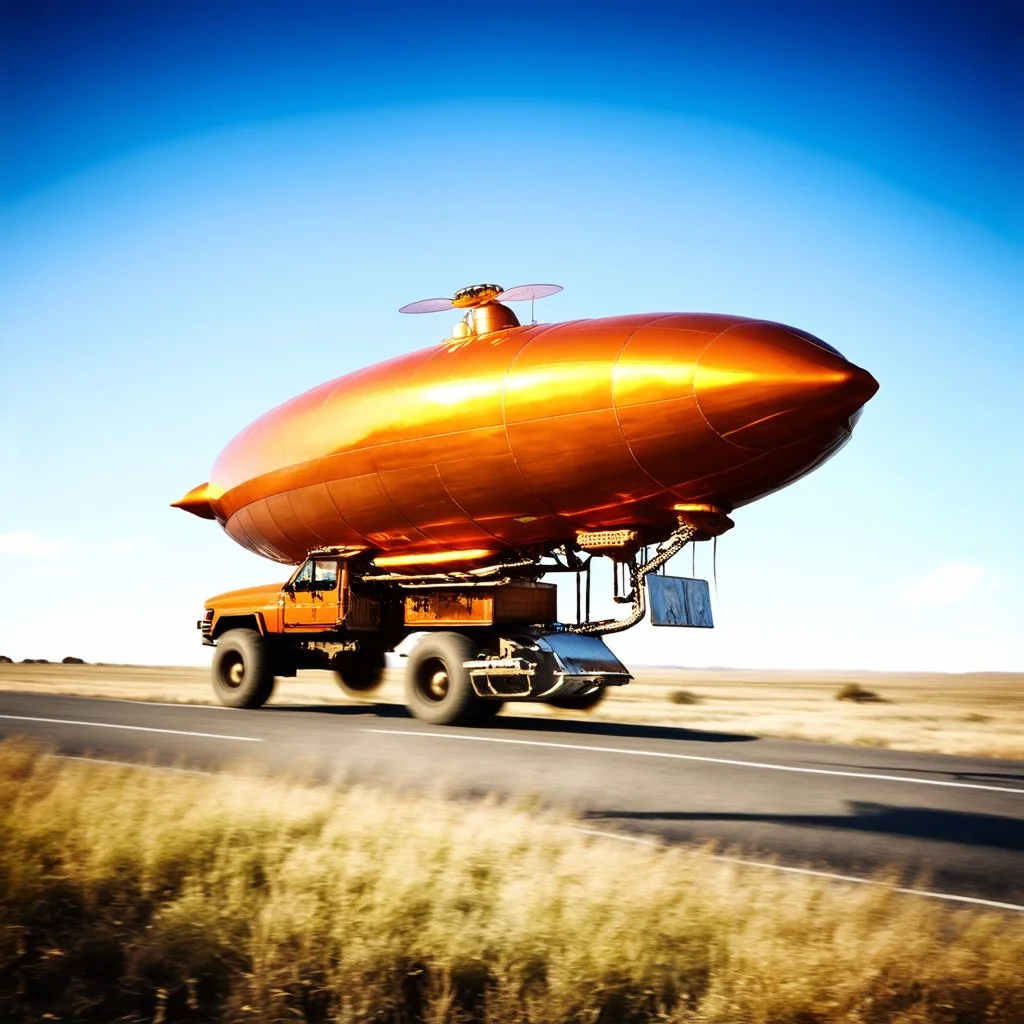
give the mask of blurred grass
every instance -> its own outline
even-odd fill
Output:
[[[460,804],[355,786],[273,781],[256,775],[205,776],[59,759],[19,741],[0,744],[0,1016],[11,1024],[43,1019],[91,1022],[150,1021],[503,1022],[621,1024],[661,1021],[786,1024],[1024,1021],[1024,931],[1015,915],[956,908],[895,893],[886,886],[855,886],[755,870],[716,860],[706,851],[640,847],[573,833],[570,819],[552,810],[527,812],[493,801]]]

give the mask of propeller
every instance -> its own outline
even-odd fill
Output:
[[[433,298],[416,301],[400,308],[399,312],[411,314],[435,312],[455,308],[471,308],[495,301],[506,302],[533,300],[554,294],[562,290],[562,286],[553,284],[534,284],[522,285],[504,290],[499,285],[489,284],[467,286],[461,289],[451,298]]]

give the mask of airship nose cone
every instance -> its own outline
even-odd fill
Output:
[[[720,436],[739,446],[764,450],[780,447],[829,429],[851,430],[859,411],[878,389],[878,382],[868,373],[813,336],[771,322],[740,323],[717,336],[702,354],[695,369],[694,384],[698,404],[706,420]]]

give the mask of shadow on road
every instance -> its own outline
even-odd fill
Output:
[[[677,727],[585,720],[571,720],[528,718],[499,717],[492,727],[500,731],[523,732],[534,732],[561,735],[596,736],[607,736],[638,740],[645,739],[657,739],[684,742],[700,742],[731,743],[756,741],[760,738],[752,735],[689,729]]]
[[[901,762],[898,766],[898,771],[902,774],[935,775],[947,779],[980,784],[1024,783],[1024,772],[1017,771],[1019,762],[1012,761],[1007,763],[1009,770],[1003,771],[987,771],[968,769],[956,769],[953,765],[946,766],[952,759],[954,755],[933,755],[905,752],[896,752],[919,757],[934,757],[943,761],[943,767],[933,767],[920,768],[908,767]],[[819,765],[865,772],[891,772],[896,766],[892,763],[879,765],[873,764],[821,761]],[[1024,796],[1024,788],[1020,792]]]
[[[688,729],[676,727],[611,722],[592,720],[516,717],[502,715],[487,726],[488,732],[497,735],[508,732],[519,733],[525,732],[552,735],[572,735],[586,737],[612,737],[635,740],[665,740],[683,742],[736,743],[756,741],[759,737],[751,735]],[[372,717],[386,719],[412,719],[411,715],[403,705],[388,703],[368,703],[345,705],[269,705],[262,712],[322,714],[344,717]]]
[[[588,820],[611,820],[645,822],[655,826],[660,822],[759,822],[809,828],[833,828],[861,832],[950,842],[1018,851],[1024,849],[1024,821],[992,815],[914,807],[899,807],[854,801],[849,803],[849,813],[840,815],[814,815],[722,812],[648,811],[607,810],[586,812],[583,817]]]
[[[396,719],[408,719],[412,717],[404,706],[390,703],[366,703],[343,705],[322,705],[318,704],[302,705],[266,705],[259,713],[294,713],[321,714],[344,717],[372,717]]]

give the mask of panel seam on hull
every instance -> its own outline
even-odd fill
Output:
[[[623,430],[616,399],[616,373],[624,351],[629,342],[637,333],[641,329],[671,318],[673,314],[667,314],[656,319],[637,326],[624,340],[613,362],[611,370],[611,406],[620,437],[630,457],[641,473],[656,486],[661,494],[671,494],[670,490],[653,476],[640,462],[632,448]],[[656,494],[650,497],[655,498]]]
[[[613,407],[619,429],[626,447],[634,461],[645,475],[655,484],[659,487],[662,493],[679,498],[688,496],[679,494],[677,486],[667,486],[658,480],[644,467],[628,439],[623,432],[617,404],[614,385],[615,373],[617,369],[625,347],[625,342],[616,359],[612,371],[613,380],[612,397]],[[710,334],[710,338],[704,346],[693,363],[694,375],[696,375],[696,369],[701,359],[711,345],[724,331],[739,325],[735,323],[716,332],[701,332]],[[695,407],[702,419],[716,436],[720,436],[708,422],[698,404],[695,385],[693,393]],[[649,323],[655,324],[667,319],[671,319],[673,315],[669,314]],[[747,451],[734,443],[723,438],[727,443],[741,452]],[[740,325],[753,321],[741,320]],[[642,403],[642,405],[658,404],[655,401],[651,403]],[[636,331],[629,335],[631,339]]]
[[[434,463],[432,467],[436,473],[441,486],[447,496],[452,503],[464,516],[467,521],[472,524],[484,534],[492,539],[501,543],[505,543],[502,539],[479,523],[455,498],[448,487],[441,472],[438,464]]]
[[[694,394],[697,410],[711,431],[724,440],[738,448],[749,450],[733,441],[730,441],[719,432],[710,422],[701,405],[696,385],[697,371],[701,361],[713,343],[719,339],[725,332],[740,326],[746,326],[753,324],[774,323],[763,319],[751,318],[739,322],[714,334],[694,363]]]
[[[282,492],[287,501],[290,510],[293,517],[301,520],[301,516],[296,509],[292,497],[293,492],[290,491],[286,492]],[[310,526],[306,528],[315,535],[320,542],[319,547],[329,543],[325,537],[318,531]]]
[[[506,368],[502,378],[501,393],[501,419],[507,447],[517,474],[522,482],[525,489],[548,514],[566,523],[571,530],[571,524],[551,508],[549,504],[540,497],[526,479],[522,471],[512,443],[507,417],[506,398],[508,379],[513,367],[526,349],[539,337],[551,330],[555,325],[546,325],[543,329],[531,335],[519,350]]]
[[[338,506],[330,489],[325,480],[318,486],[323,486],[327,494],[328,499],[336,511],[339,517],[346,526],[370,548],[376,547],[362,532],[354,528],[350,522],[342,512]],[[386,490],[381,482],[381,487],[389,504],[391,505],[399,519],[406,519],[393,504]],[[409,523],[410,529],[414,528]]]
[[[463,516],[466,522],[476,525],[472,519],[451,495],[446,486],[436,463],[424,463],[417,466],[409,467],[405,470],[399,470],[395,472],[407,472],[415,470],[433,470],[438,482],[452,504]],[[416,526],[410,522],[411,528],[417,531],[428,543],[436,546],[439,551],[443,551],[446,547],[445,543],[436,540],[427,533],[425,527]],[[378,476],[380,484],[392,507],[399,511],[385,483],[378,470]],[[483,533],[495,540],[500,540],[488,531],[481,529]],[[404,519],[409,518],[400,513]]]

